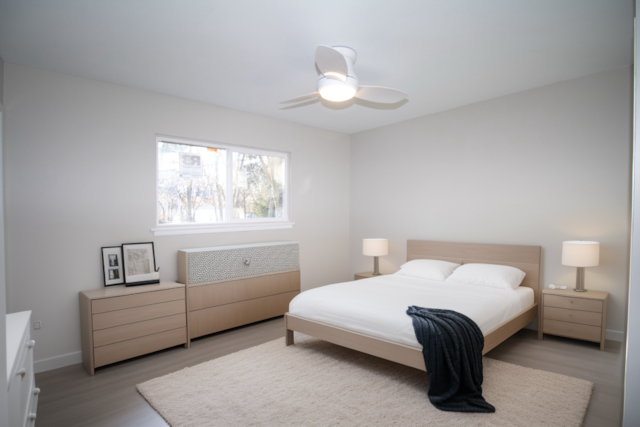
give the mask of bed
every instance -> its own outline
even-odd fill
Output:
[[[514,293],[466,285],[449,286],[444,294],[443,284],[407,277],[390,275],[326,286],[309,291],[312,298],[306,298],[304,292],[291,302],[289,313],[285,314],[286,336],[286,345],[294,345],[294,330],[339,345],[419,369],[426,370],[421,346],[417,343],[409,316],[404,314],[409,304],[434,308],[446,308],[470,314],[483,333],[485,339],[483,354],[487,353],[537,317],[540,294],[540,246],[528,246],[408,240],[407,245],[407,261],[419,259],[434,259],[462,264],[475,263],[496,264],[514,266],[527,274],[519,287]]]

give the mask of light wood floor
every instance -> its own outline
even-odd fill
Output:
[[[36,425],[40,427],[57,426],[63,427],[86,426],[98,427],[147,426],[167,426],[166,422],[147,403],[136,391],[135,385],[147,380],[276,339],[285,335],[283,318],[277,318],[192,341],[191,349],[177,347],[103,368],[98,368],[94,377],[89,376],[80,364],[36,374],[36,382],[41,391],[38,407]],[[488,354],[489,357],[524,366],[554,372],[588,380],[595,383],[594,393],[584,423],[584,427],[598,427],[617,426],[621,425],[623,364],[624,350],[620,342],[607,341],[605,351],[599,351],[598,345],[550,336],[543,341],[537,341],[535,331],[522,330]]]

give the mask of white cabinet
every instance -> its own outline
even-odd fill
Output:
[[[8,404],[9,427],[35,426],[36,411],[39,390],[35,386],[35,379],[33,365],[33,349],[35,342],[30,339],[30,325],[31,311],[27,311],[6,315],[7,364]]]

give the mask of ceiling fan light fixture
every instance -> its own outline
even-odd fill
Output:
[[[323,99],[334,102],[343,102],[353,98],[357,90],[353,87],[348,85],[329,85],[322,87],[319,91],[320,95]]]
[[[331,46],[319,45],[316,49],[315,59],[317,68],[320,72],[317,84],[317,92],[280,102],[286,103],[306,101],[310,97],[314,98],[319,97],[332,102],[343,102],[355,98],[374,103],[396,104],[407,98],[408,94],[399,90],[385,87],[376,86],[360,85],[359,80],[354,71],[353,66],[357,58],[357,53],[351,48],[343,46]]]
[[[326,78],[325,76],[321,75],[318,81],[318,93],[323,99],[334,102],[343,102],[353,98],[357,91],[359,86],[357,78],[349,76],[346,79],[346,83],[332,78]]]
[[[324,74],[325,77],[330,78],[336,79],[342,82],[345,82],[347,78],[347,76],[343,74],[336,72],[328,72]]]

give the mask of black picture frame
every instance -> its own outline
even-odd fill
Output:
[[[124,276],[123,259],[122,246],[101,247],[104,284],[105,287],[124,284]]]
[[[143,242],[141,243],[128,243],[122,244],[122,250],[123,268],[124,282],[126,286],[134,286],[150,284],[156,284],[160,282],[159,278],[149,277],[157,273],[155,258],[154,242]],[[132,258],[138,258],[133,261]],[[134,255],[133,251],[137,251]]]

